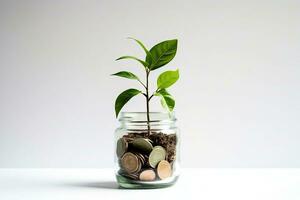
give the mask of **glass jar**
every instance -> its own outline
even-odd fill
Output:
[[[175,126],[176,119],[173,113],[150,112],[150,124],[147,123],[147,112],[121,112],[119,119],[121,126],[115,130],[115,143],[116,151],[115,155],[116,173],[117,180],[120,186],[124,188],[158,188],[171,186],[177,181],[179,174],[179,129]]]

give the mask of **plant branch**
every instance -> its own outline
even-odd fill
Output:
[[[151,100],[154,95],[153,93],[149,98],[149,102]]]
[[[156,93],[160,90],[159,89],[158,87],[155,92],[149,97],[149,102],[151,100],[155,93]]]
[[[137,79],[145,89],[146,89],[146,86],[141,80]]]

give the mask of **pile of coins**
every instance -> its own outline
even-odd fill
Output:
[[[138,133],[130,133],[118,139],[116,152],[119,162],[120,169],[119,174],[125,177],[136,180],[147,181],[162,180],[172,176],[173,171],[172,166],[175,159],[176,147],[176,135],[174,134],[170,135],[161,133],[151,133],[150,135]]]

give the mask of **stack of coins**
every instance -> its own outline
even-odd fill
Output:
[[[137,134],[131,133],[118,139],[116,153],[118,157],[120,167],[119,174],[127,178],[136,180],[145,181],[149,181],[162,180],[172,176],[173,169],[171,164],[175,158],[175,149],[176,141],[174,144],[174,136],[172,142],[169,141],[169,135],[160,133],[158,136],[153,136],[158,133],[152,133],[149,137],[144,134]],[[154,141],[150,140],[154,138]]]

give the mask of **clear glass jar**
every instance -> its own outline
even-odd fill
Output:
[[[158,188],[171,186],[177,181],[179,174],[179,144],[180,140],[179,135],[179,129],[175,126],[176,119],[173,113],[150,112],[150,122],[148,127],[146,112],[121,112],[119,119],[121,126],[115,130],[115,146],[116,150],[115,154],[116,176],[119,185],[124,188]]]

